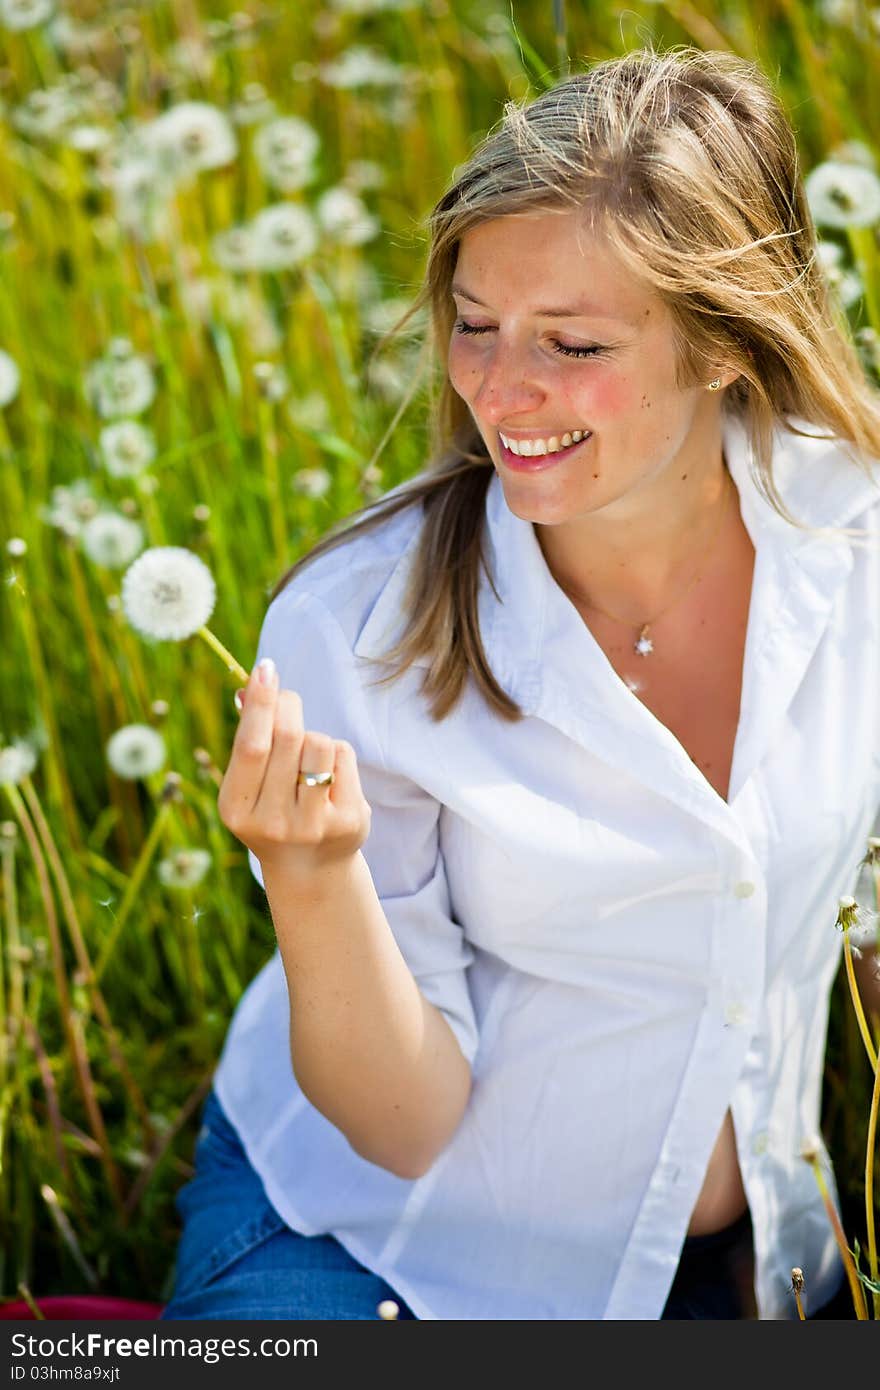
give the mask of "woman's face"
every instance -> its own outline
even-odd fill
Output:
[[[620,265],[603,243],[587,234],[577,211],[492,219],[471,229],[461,239],[453,283],[457,317],[449,345],[448,370],[453,387],[469,407],[502,482],[507,503],[518,516],[538,522],[559,523],[608,507],[608,515],[624,521],[641,513],[648,498],[640,491],[656,481],[662,485],[709,464],[707,444],[718,423],[718,400],[701,385],[683,391],[676,387],[671,318],[661,300]],[[502,436],[518,441],[543,439],[546,444],[579,429],[590,436],[560,453],[556,462],[542,470],[515,471]]]

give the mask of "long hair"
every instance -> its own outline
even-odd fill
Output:
[[[737,413],[747,427],[759,490],[774,509],[795,527],[812,529],[788,513],[772,474],[772,433],[790,415],[828,429],[829,435],[854,446],[854,460],[869,476],[880,453],[880,396],[865,377],[846,319],[829,294],[799,170],[795,134],[768,80],[757,66],[735,55],[680,45],[665,51],[644,48],[596,64],[561,81],[529,104],[506,102],[502,119],[471,154],[430,214],[428,263],[417,297],[379,345],[397,333],[414,314],[427,307],[431,333],[425,342],[434,365],[444,363],[455,316],[451,286],[461,236],[471,227],[498,216],[578,209],[635,276],[647,278],[671,313],[679,389],[704,383],[720,364],[741,374],[724,392],[723,410]],[[422,505],[421,533],[406,604],[409,625],[383,659],[399,666],[379,684],[398,679],[419,655],[431,657],[422,690],[435,723],[456,707],[469,672],[489,705],[509,721],[524,717],[520,708],[496,682],[482,647],[477,608],[486,496],[494,468],[468,408],[442,370],[441,390],[431,398],[429,465],[413,479],[353,514],[294,563],[272,590],[273,599],[307,563],[411,506]]]

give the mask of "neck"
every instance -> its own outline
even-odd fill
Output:
[[[687,584],[709,564],[725,520],[732,511],[731,496],[735,488],[719,453],[718,463],[687,488],[685,479],[677,492],[658,485],[645,488],[638,499],[627,498],[627,508],[606,507],[569,525],[533,527],[552,576],[569,597],[589,607],[608,608],[614,616],[639,626],[675,602]]]

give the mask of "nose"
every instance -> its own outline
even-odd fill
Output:
[[[535,378],[527,352],[496,341],[481,359],[479,366],[475,370],[479,383],[472,400],[472,407],[476,414],[490,424],[497,425],[521,413],[526,414],[541,404],[547,394]]]

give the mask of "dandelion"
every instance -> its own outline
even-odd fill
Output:
[[[251,225],[254,237],[257,265],[261,270],[274,271],[296,266],[312,255],[318,246],[318,234],[312,215],[304,208],[292,203],[279,203],[265,208],[253,219]]]
[[[793,1267],[791,1271],[791,1283],[790,1288],[795,1297],[798,1315],[801,1320],[805,1320],[805,1316],[802,1303],[801,1296],[804,1289],[804,1278],[802,1269],[799,1267]]]
[[[320,392],[312,392],[307,395],[287,401],[287,413],[292,425],[308,429],[320,430],[329,428],[332,418],[329,403]]]
[[[325,469],[318,467],[296,470],[291,479],[291,487],[296,491],[312,498],[318,498],[324,496],[331,486],[331,476]]]
[[[326,232],[338,242],[345,245],[360,245],[376,237],[382,229],[378,219],[371,215],[358,195],[348,188],[338,186],[325,191],[318,200],[316,210],[319,221]]]
[[[200,558],[186,548],[170,546],[149,548],[130,566],[124,577],[121,596],[125,614],[132,626],[144,635],[160,640],[182,641],[197,632],[211,618],[216,598],[216,586],[211,572]]]
[[[848,895],[839,899],[836,926],[843,932],[844,944],[844,958],[851,998],[857,1018],[859,1028],[872,1069],[877,1069],[877,1056],[865,1015],[856,981],[852,957],[853,948],[851,939],[854,933],[859,941],[864,942],[863,925],[870,923],[871,933],[876,929],[877,916],[866,908],[861,909],[854,896]],[[869,853],[873,861],[873,853],[869,848]]]
[[[15,399],[18,393],[20,382],[20,374],[19,369],[15,361],[7,352],[0,350],[0,409]]]
[[[32,745],[24,739],[17,739],[0,750],[0,785],[17,784],[29,776],[36,766],[37,754]]]
[[[139,524],[114,511],[108,510],[99,513],[84,524],[80,534],[81,543],[86,554],[93,563],[106,568],[119,568],[129,564],[144,547],[144,532]]]
[[[811,212],[817,224],[840,228],[870,226],[880,220],[880,179],[873,170],[858,164],[830,160],[817,165],[805,179],[804,186]]]
[[[241,99],[231,106],[231,117],[238,126],[246,126],[269,120],[276,115],[276,107],[274,102],[267,94],[263,85],[258,82],[249,82],[242,87]]]
[[[399,1305],[393,1300],[382,1300],[377,1306],[376,1310],[380,1319],[387,1320],[395,1320],[399,1318]]]
[[[853,139],[842,142],[834,147],[830,152],[829,158],[839,162],[856,164],[866,168],[877,169],[877,158],[873,150],[862,141]]]
[[[287,393],[289,389],[289,381],[287,375],[282,366],[266,361],[259,361],[254,364],[253,373],[257,381],[259,392],[264,399],[275,401],[282,399]]]
[[[177,850],[160,861],[157,866],[157,873],[160,880],[167,887],[185,889],[194,887],[203,879],[211,864],[211,853],[205,850],[194,848],[183,848]]]
[[[403,79],[406,70],[388,58],[378,49],[357,45],[344,50],[335,61],[321,64],[319,68],[321,79],[325,84],[338,89],[354,89],[369,86],[397,88]]]
[[[159,167],[173,178],[185,178],[202,171],[225,166],[235,159],[238,149],[235,133],[225,113],[210,103],[191,101],[178,104],[141,128],[140,133],[147,149],[154,157]]]
[[[85,392],[88,400],[103,418],[137,415],[147,409],[154,399],[156,388],[153,372],[147,360],[137,354],[127,345],[127,351],[123,352],[120,345],[127,340],[116,340],[116,345],[102,358],[90,364],[85,373]]]
[[[105,751],[108,763],[115,775],[128,780],[135,780],[146,777],[160,770],[166,760],[167,752],[163,736],[151,726],[140,723],[135,723],[119,728],[107,742]]]
[[[372,361],[367,369],[367,379],[370,388],[375,391],[383,398],[390,401],[401,398],[405,394],[408,384],[407,375],[402,364],[389,359]]]
[[[104,427],[99,434],[99,443],[102,461],[107,472],[115,477],[130,477],[139,474],[153,462],[156,454],[155,440],[151,431],[136,420],[125,419]]]
[[[367,160],[352,160],[346,167],[344,175],[344,182],[356,191],[375,190],[384,186],[387,181],[387,174],[384,168],[375,161]]]
[[[10,30],[21,31],[36,27],[50,19],[54,11],[54,0],[0,0],[0,25]]]
[[[363,313],[364,325],[370,332],[381,336],[390,331],[411,307],[411,301],[405,296],[396,296],[384,300],[380,300],[368,306]],[[398,333],[414,336],[422,332],[426,323],[425,310],[415,313],[398,329]]]
[[[49,506],[41,509],[40,514],[41,518],[70,537],[78,537],[85,522],[97,513],[98,503],[94,496],[90,479],[83,478],[74,481],[68,485],[58,485],[52,488]]]
[[[127,619],[135,629],[151,639],[181,641],[197,633],[223,659],[228,668],[246,683],[249,675],[205,625],[213,612],[216,596],[216,585],[210,570],[196,554],[182,547],[151,547],[138,557],[125,573],[122,586],[122,603]]]
[[[86,123],[73,126],[67,134],[66,141],[70,147],[82,153],[93,153],[105,148],[112,143],[112,136],[109,130],[102,126]]]
[[[167,203],[171,193],[171,185],[167,176],[158,169],[153,159],[143,154],[138,156],[120,158],[110,169],[103,172],[102,181],[110,186],[113,192],[116,217],[121,227],[140,241],[149,241],[167,234],[170,226],[170,221]]]
[[[312,182],[316,175],[314,161],[320,146],[320,137],[311,125],[297,117],[278,117],[264,126],[257,132],[253,145],[254,157],[267,182],[283,192],[297,191]]]
[[[27,544],[23,538],[17,537],[12,537],[7,541],[6,546],[7,553],[13,558],[22,558],[27,552]]]
[[[258,252],[256,239],[252,227],[246,223],[229,228],[215,235],[212,240],[211,248],[214,258],[223,269],[234,272],[255,270],[258,265]]]
[[[57,86],[33,91],[12,111],[12,124],[25,135],[40,140],[52,140],[60,138],[69,126],[81,117],[82,109],[72,92],[66,88]]]

